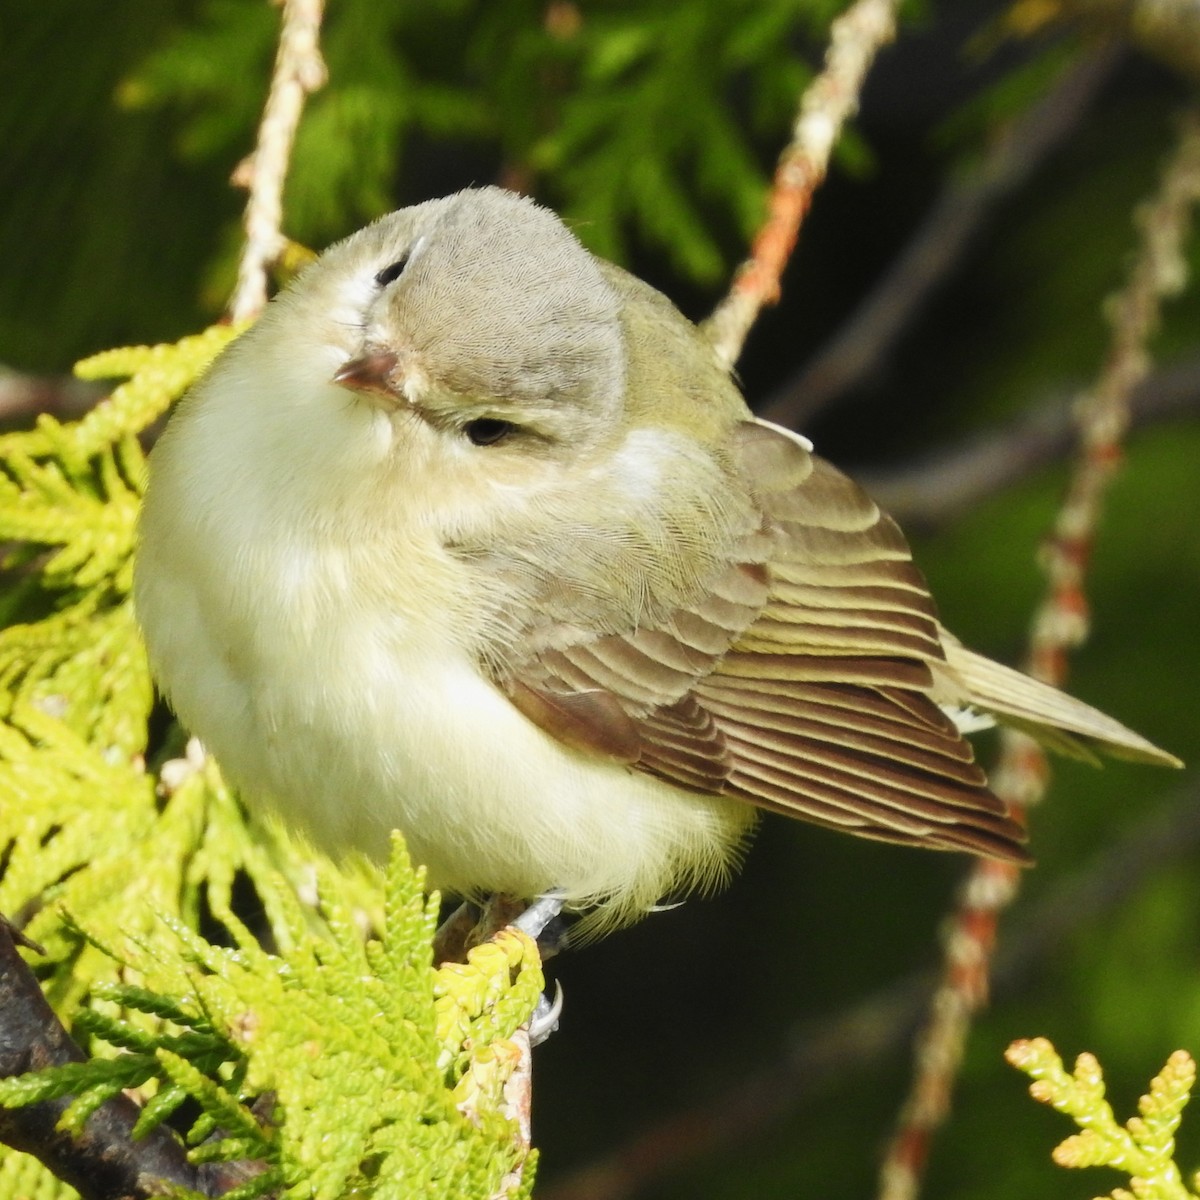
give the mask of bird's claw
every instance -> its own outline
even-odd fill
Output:
[[[560,983],[555,981],[555,999],[551,1002],[545,993],[541,994],[528,1026],[529,1037],[531,1047],[541,1044],[558,1028],[563,1005],[564,993]]]

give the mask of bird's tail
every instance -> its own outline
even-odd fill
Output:
[[[1106,714],[1046,684],[967,649],[950,636],[942,638],[948,664],[961,688],[965,702],[997,717],[1004,724],[1020,729],[1051,748],[1092,760],[1097,749],[1115,757],[1163,766],[1182,767],[1181,761]]]

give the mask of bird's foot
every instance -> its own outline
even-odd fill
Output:
[[[536,941],[543,962],[556,955],[566,942],[566,927],[560,918],[564,900],[560,893],[550,892],[528,904],[509,895],[497,894],[489,897],[482,906],[466,900],[446,918],[435,933],[433,945],[435,963],[464,962],[469,949],[488,940],[503,928],[516,927]]]
[[[465,901],[439,927],[434,938],[434,959],[436,963],[465,962],[468,951],[508,927],[515,927],[536,942],[542,963],[557,954],[565,942],[566,929],[561,917],[564,901],[561,893],[551,892],[539,897],[529,904],[506,895],[492,895],[481,907]],[[529,1023],[530,1045],[539,1045],[557,1028],[563,1005],[563,990],[556,981],[554,1001],[542,994]]]
[[[536,941],[543,962],[552,957],[561,949],[565,941],[565,927],[561,919],[565,899],[561,892],[551,892],[537,898],[509,923]]]
[[[545,993],[541,994],[528,1024],[528,1030],[531,1047],[539,1045],[548,1039],[550,1035],[558,1029],[560,1016],[563,1008],[564,993],[560,983],[555,981],[554,1001],[550,1001]]]

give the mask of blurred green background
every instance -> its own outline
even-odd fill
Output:
[[[779,304],[754,329],[738,370],[752,405],[779,400],[884,278],[948,189],[976,187],[1003,131],[1040,125],[1024,114],[1088,57],[1093,91],[1026,171],[989,203],[929,298],[910,301],[904,333],[802,423],[826,456],[887,490],[899,472],[1064,402],[1098,372],[1107,340],[1102,307],[1131,264],[1134,204],[1152,192],[1192,84],[1138,46],[1123,46],[1096,67],[1095,27],[1054,24],[1027,36],[1006,35],[1005,5],[977,0],[909,6],[900,38],[871,73],[861,112],[805,227]],[[898,1003],[834,1043],[828,1023],[935,963],[938,927],[967,864],[960,859],[878,846],[768,817],[736,885],[713,901],[696,900],[554,963],[567,995],[563,1029],[538,1052],[534,1115],[544,1197],[866,1196],[907,1079],[907,1007]],[[563,211],[589,246],[628,263],[699,319],[715,304],[761,213],[763,188],[838,5],[820,0],[581,0],[331,0],[323,39],[331,83],[309,104],[285,201],[288,234],[318,248],[386,209],[479,182],[519,185]],[[252,143],[273,54],[278,12],[259,0],[119,0],[106,4],[10,0],[0,22],[0,364],[20,380],[66,373],[73,359],[109,345],[172,339],[214,320],[231,288],[242,197],[226,181]],[[1108,1173],[1067,1174],[1048,1161],[1069,1123],[1034,1104],[1001,1053],[1011,1038],[1045,1034],[1069,1057],[1086,1047],[1101,1058],[1121,1117],[1173,1048],[1200,1050],[1200,791],[1194,773],[1057,764],[1049,801],[1032,815],[1033,869],[1003,935],[1023,955],[973,1034],[951,1121],[934,1149],[928,1197],[1085,1197],[1122,1182]],[[1196,684],[1200,669],[1200,286],[1192,284],[1153,343],[1159,368],[1177,367],[1177,396],[1133,435],[1089,569],[1095,631],[1071,666],[1071,688],[1194,764],[1200,761]],[[1058,457],[938,521],[907,522],[947,624],[978,649],[1013,662],[1041,585],[1034,560],[1067,476]],[[642,1150],[639,1190],[582,1190],[579,1172],[698,1104],[728,1116],[683,1167],[653,1171],[654,1147]],[[1200,1166],[1200,1113],[1183,1126],[1180,1161]],[[758,1077],[776,1115],[760,1121],[748,1107],[745,1079]]]

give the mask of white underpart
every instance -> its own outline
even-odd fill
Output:
[[[263,406],[228,377],[219,392],[180,418],[156,451],[157,476],[147,505],[136,599],[156,673],[185,726],[198,734],[250,801],[267,801],[307,828],[321,846],[384,856],[392,829],[402,831],[415,860],[428,866],[430,885],[455,892],[505,891],[528,897],[557,887],[573,907],[605,902],[611,921],[632,918],[672,890],[714,885],[731,867],[755,814],[744,802],[690,793],[625,766],[567,749],[520,714],[463,649],[462,617],[437,600],[454,565],[417,525],[390,529],[388,549],[398,565],[384,569],[360,530],[340,530],[319,475],[303,471],[305,454],[315,439],[324,464],[353,463],[354,477],[366,480],[391,451],[392,428],[385,416],[347,397],[333,399],[347,420],[330,422],[330,396],[310,408],[300,399],[281,421],[255,426]],[[637,487],[644,461],[631,446],[629,484]],[[371,511],[370,501],[358,496],[346,511]],[[380,579],[412,581],[381,593]]]
[[[174,704],[251,798],[269,798],[309,829],[318,844],[383,855],[391,829],[402,830],[414,859],[428,866],[430,884],[453,892],[502,891],[529,897],[559,887],[575,907],[611,900],[645,909],[703,865],[694,886],[725,865],[753,818],[750,808],[736,801],[698,797],[635,771],[566,749],[522,716],[501,693],[449,647],[428,644],[382,614],[368,615],[348,597],[343,617],[314,632],[288,603],[265,605],[258,615],[273,636],[259,645],[261,672],[252,680],[223,667],[221,645],[198,637],[179,642],[165,676]],[[169,602],[181,623],[201,630],[240,616],[187,611],[192,599],[178,591]],[[309,646],[301,664],[291,649],[300,635]],[[257,570],[285,572],[288,566],[258,559]],[[226,698],[219,712],[210,708],[214,694]]]

